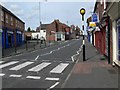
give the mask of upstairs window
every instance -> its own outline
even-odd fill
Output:
[[[13,25],[13,17],[11,17],[11,25]]]
[[[1,21],[4,21],[4,14],[2,10],[1,11]]]
[[[6,13],[6,23],[8,23],[8,15]]]

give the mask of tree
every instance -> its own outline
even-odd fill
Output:
[[[29,32],[31,32],[31,28],[29,26],[27,30]]]

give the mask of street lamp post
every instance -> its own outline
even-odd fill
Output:
[[[80,13],[82,16],[82,23],[83,35],[83,61],[87,61],[85,59],[85,36],[84,23],[84,19],[85,9],[83,7],[81,10],[80,8]]]

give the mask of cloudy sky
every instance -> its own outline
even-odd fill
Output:
[[[39,27],[39,23],[40,19],[41,19],[42,23],[46,23],[44,24],[51,23],[54,19],[58,19],[62,22],[67,24],[68,21],[68,25],[75,24],[73,25],[77,25],[81,28],[82,28],[81,23],[81,16],[79,12],[79,11],[82,7],[86,9],[85,20],[86,23],[86,21],[86,20],[92,13],[94,9],[95,1],[96,0],[93,0],[89,2],[73,2],[76,0],[67,0],[67,2],[58,2],[59,0],[57,2],[53,1],[47,0],[47,2],[43,1],[45,2],[40,2],[40,14],[41,18],[40,18],[39,17],[39,2],[33,2],[34,0],[31,2],[2,2],[2,5],[6,7],[6,8],[12,12],[22,20],[25,22],[25,28],[26,30],[29,26],[30,27],[35,30],[38,25]],[[85,25],[87,24],[85,23]]]

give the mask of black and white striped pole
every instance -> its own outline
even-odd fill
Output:
[[[83,8],[80,9],[80,13],[82,16],[82,23],[83,35],[83,61],[87,61],[85,59],[85,36],[84,23],[84,19],[85,9]]]

